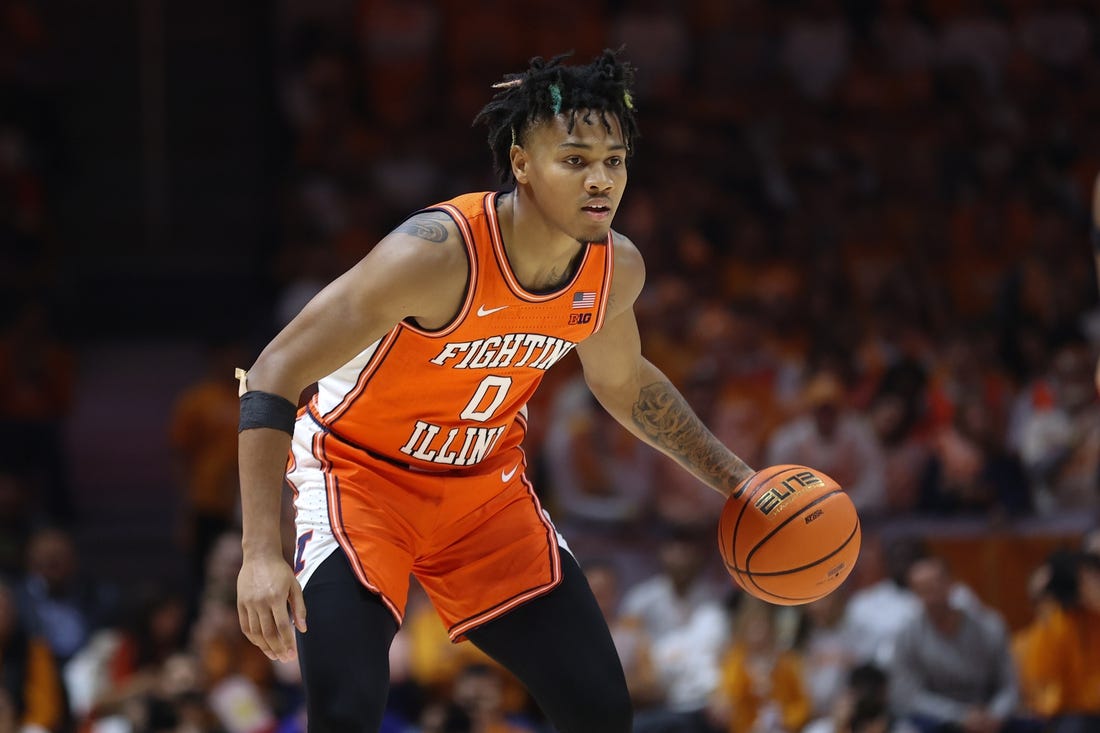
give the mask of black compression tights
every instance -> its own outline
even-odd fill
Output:
[[[628,733],[631,728],[631,704],[621,666],[604,620],[578,565],[569,553],[561,551],[564,581],[554,590],[469,633],[470,640],[513,673],[525,686],[560,733]],[[388,650],[398,626],[379,598],[357,582],[343,553],[337,550],[317,570],[305,588],[309,630],[298,638],[299,655],[306,687],[310,733],[374,733],[380,726],[386,702],[389,675]]]

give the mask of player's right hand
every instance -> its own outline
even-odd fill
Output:
[[[296,656],[295,626],[302,633],[306,633],[306,613],[302,590],[290,567],[280,554],[246,556],[238,576],[237,591],[237,606],[242,633],[271,660],[292,661]]]

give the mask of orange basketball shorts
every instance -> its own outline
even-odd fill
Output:
[[[401,624],[411,573],[423,586],[454,641],[462,640],[468,631],[554,588],[562,579],[559,544],[564,544],[525,476],[526,459],[518,445],[488,457],[474,474],[420,472],[379,459],[327,432],[306,411],[298,418],[286,477],[293,488],[297,544],[293,568],[303,588],[316,568],[334,551],[344,551],[359,581],[379,596]]]

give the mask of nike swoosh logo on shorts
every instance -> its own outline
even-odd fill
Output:
[[[486,309],[484,305],[480,305],[477,311],[477,316],[482,317],[486,316],[509,307],[508,305],[505,305],[493,308],[487,308]]]
[[[511,471],[506,472],[502,470],[501,476],[502,482],[508,483],[515,474],[518,468],[518,464],[513,467]]]

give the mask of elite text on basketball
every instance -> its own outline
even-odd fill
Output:
[[[824,483],[820,478],[810,471],[803,471],[787,478],[778,485],[771,487],[754,502],[754,506],[764,515],[769,515],[781,505],[783,501],[802,489],[820,485]]]

